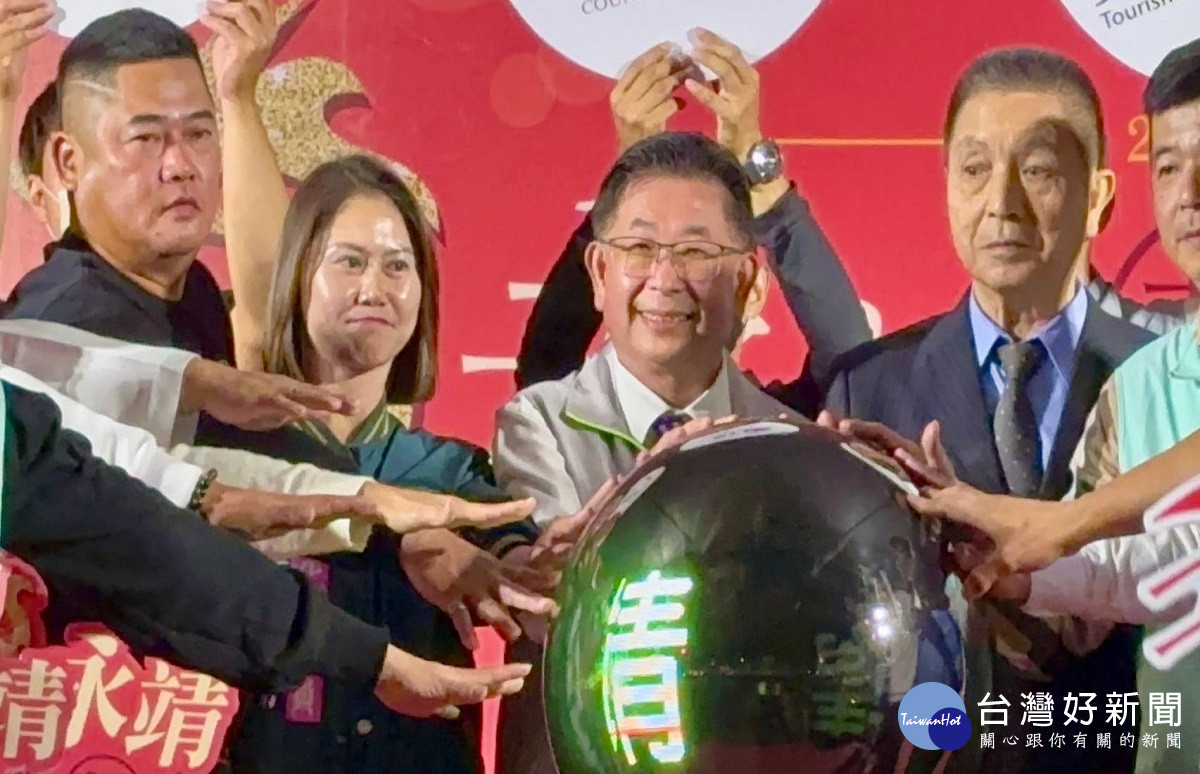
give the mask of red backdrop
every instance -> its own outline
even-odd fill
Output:
[[[580,217],[575,205],[590,198],[615,149],[606,98],[610,83],[562,59],[527,28],[505,0],[312,0],[274,61],[319,57],[342,63],[361,81],[366,99],[361,105],[331,102],[326,112],[334,132],[351,143],[404,162],[428,184],[438,204],[444,224],[441,386],[426,414],[426,424],[440,432],[488,444],[494,410],[513,390],[509,370],[464,371],[463,357],[514,358],[530,304],[511,283],[539,283]],[[1131,159],[1141,137],[1135,120],[1143,78],[1097,47],[1055,0],[1011,0],[1007,3],[945,2],[941,0],[826,0],[788,43],[761,62],[765,132],[796,144],[787,145],[787,173],[798,180],[843,259],[862,298],[879,308],[887,332],[948,306],[965,284],[945,228],[938,135],[948,91],[957,73],[973,56],[990,47],[1025,43],[1053,47],[1078,59],[1095,80],[1104,100],[1113,165],[1119,176],[1117,205],[1111,225],[1097,242],[1096,263],[1110,276],[1121,272],[1153,229],[1144,164]],[[748,343],[743,363],[766,377],[793,375],[805,348],[778,296],[764,314],[772,332]],[[0,267],[0,285],[5,291],[39,259],[44,238],[25,202],[13,195]],[[1147,295],[1147,285],[1180,285],[1179,278],[1154,245],[1127,278],[1126,289],[1137,297]],[[23,105],[46,80],[64,41],[45,40],[34,54]],[[676,121],[680,128],[711,128],[708,115],[691,106]],[[223,281],[226,277],[221,249],[212,247],[204,256]]]
[[[366,100],[329,102],[325,112],[334,133],[348,142],[404,162],[426,182],[437,202],[444,226],[441,386],[424,419],[432,430],[488,445],[494,411],[513,391],[510,368],[531,303],[525,283],[539,283],[580,218],[576,203],[591,199],[600,177],[613,158],[614,142],[606,97],[611,82],[566,62],[527,28],[505,0],[311,0],[274,61],[318,57],[342,64],[361,81]],[[1112,164],[1120,179],[1112,223],[1096,244],[1095,263],[1134,296],[1182,292],[1181,280],[1154,243],[1138,100],[1144,78],[1098,47],[1055,0],[1010,0],[1004,3],[934,0],[826,0],[788,43],[761,62],[764,131],[786,143],[787,173],[799,182],[844,261],[861,297],[879,309],[886,332],[948,307],[966,284],[947,234],[938,136],[951,83],[967,62],[990,47],[1027,43],[1050,47],[1074,56],[1094,78],[1104,101]],[[743,362],[765,379],[797,373],[805,346],[776,293],[764,314],[772,332],[749,342]],[[13,195],[8,205],[8,228],[0,261],[0,283],[5,291],[39,259],[44,238],[25,202]],[[46,40],[34,51],[23,105],[48,78],[64,40]],[[675,121],[678,128],[710,128],[710,118],[691,106]],[[203,255],[222,281],[227,277],[220,247],[211,247]],[[464,372],[464,358],[486,357],[492,369]]]

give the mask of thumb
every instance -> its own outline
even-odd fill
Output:
[[[965,598],[970,601],[976,600],[988,593],[1000,578],[1008,574],[1008,567],[998,555],[993,554],[971,571],[963,585],[963,593]]]
[[[926,427],[922,435],[922,447],[928,461],[940,472],[948,476],[954,476],[954,466],[942,441],[942,432],[939,420],[933,420]]]
[[[818,415],[816,422],[817,425],[832,430],[839,430],[840,418],[832,412],[828,410],[822,410]]]

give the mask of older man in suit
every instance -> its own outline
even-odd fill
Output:
[[[953,310],[853,350],[839,361],[825,405],[831,412],[883,423],[912,438],[937,420],[945,447],[962,479],[985,491],[1046,499],[1061,497],[1070,487],[1070,459],[1101,385],[1121,362],[1151,338],[1150,333],[1101,312],[1074,276],[1076,261],[1098,231],[1101,214],[1114,193],[1114,174],[1103,167],[1103,134],[1100,105],[1094,87],[1077,64],[1055,54],[1030,48],[986,53],[965,71],[953,93],[945,126],[948,211],[955,249],[972,278],[971,289]],[[1131,631],[1118,631],[1087,658],[1076,657],[1094,643],[1063,635],[1084,630],[1074,621],[1041,622],[991,603],[971,610],[979,656],[968,671],[968,704],[977,730],[1007,736],[1005,728],[980,727],[979,701],[990,691],[989,703],[1003,698],[1012,705],[1009,728],[1025,743],[1028,731],[1043,732],[1042,749],[1000,745],[980,751],[978,732],[965,754],[955,755],[954,764],[968,770],[1049,771],[1082,764],[1101,771],[1130,771],[1133,749],[1118,746],[1115,737],[1136,727],[1104,727],[1106,694],[1134,691]],[[1112,731],[1114,750],[1050,745],[1050,734],[1063,731],[1070,738],[1083,727],[1062,725],[1067,694],[1093,693],[1098,718],[1087,732]],[[1025,703],[1037,691],[1051,694],[1054,724],[1045,728],[1021,727]]]
[[[595,306],[602,314],[611,342],[573,374],[524,389],[499,411],[494,451],[496,478],[510,493],[534,496],[538,502],[534,518],[544,524],[561,514],[577,512],[610,477],[631,471],[640,452],[653,448],[665,433],[690,419],[728,416],[798,416],[764,393],[735,367],[726,350],[744,309],[762,290],[748,179],[733,154],[698,134],[662,133],[634,145],[623,154],[604,181],[591,213],[596,235],[585,251]],[[507,703],[502,710],[500,768],[503,774],[554,772],[537,688],[518,701]]]

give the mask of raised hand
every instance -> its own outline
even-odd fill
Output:
[[[532,667],[527,664],[509,664],[496,667],[471,669],[454,667],[422,659],[389,645],[375,689],[375,695],[384,705],[399,713],[416,717],[438,716],[453,719],[459,715],[458,706],[479,703],[491,698],[513,694],[520,690]]]
[[[762,138],[760,123],[760,90],[759,75],[736,46],[708,30],[697,28],[688,34],[695,47],[689,54],[693,61],[706,67],[718,77],[719,90],[697,77],[689,77],[685,82],[686,89],[699,101],[711,109],[718,119],[717,139],[741,161],[745,160],[751,147]]]
[[[19,93],[28,47],[43,37],[48,30],[47,26],[57,12],[53,0],[0,0],[0,100],[15,100]]]
[[[330,413],[353,413],[354,405],[334,389],[311,385],[281,375],[243,371],[215,362],[197,358],[189,363],[184,372],[180,403],[181,413],[192,413],[203,410],[222,422],[248,430],[260,431],[274,429],[307,417],[317,417]]]
[[[644,139],[665,131],[667,122],[682,106],[672,95],[689,69],[693,66],[691,61],[681,55],[673,44],[664,43],[652,48],[635,59],[622,73],[610,95],[610,101],[620,152]]]
[[[275,44],[278,29],[273,0],[207,0],[200,22],[215,34],[212,50],[212,60],[217,92],[220,99],[228,101],[253,99],[258,79],[266,66]]]
[[[424,598],[450,616],[464,646],[473,650],[479,646],[471,613],[494,628],[509,642],[515,642],[523,633],[510,611],[524,611],[539,616],[557,614],[557,607],[553,601],[530,591],[521,582],[528,578],[536,583],[538,574],[528,569],[503,564],[494,557],[446,530],[429,530],[405,536],[399,547],[399,561],[413,585]]]

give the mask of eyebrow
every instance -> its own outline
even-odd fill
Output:
[[[161,124],[165,123],[169,120],[166,116],[155,114],[136,114],[129,119],[128,124]],[[183,117],[183,121],[208,120],[215,120],[215,115],[212,110],[207,109],[194,112]]]
[[[682,231],[683,235],[687,236],[710,237],[711,233],[707,227],[699,225],[686,226]]]
[[[336,242],[328,244],[326,252],[333,249],[348,249],[360,253],[365,253],[369,252],[360,245],[349,242]],[[414,249],[406,246],[397,248],[385,250],[383,255],[415,255]]]
[[[1169,154],[1178,152],[1180,150],[1178,146],[1174,144],[1170,144],[1160,145],[1156,144],[1152,150],[1152,160],[1157,160],[1161,157]]]

